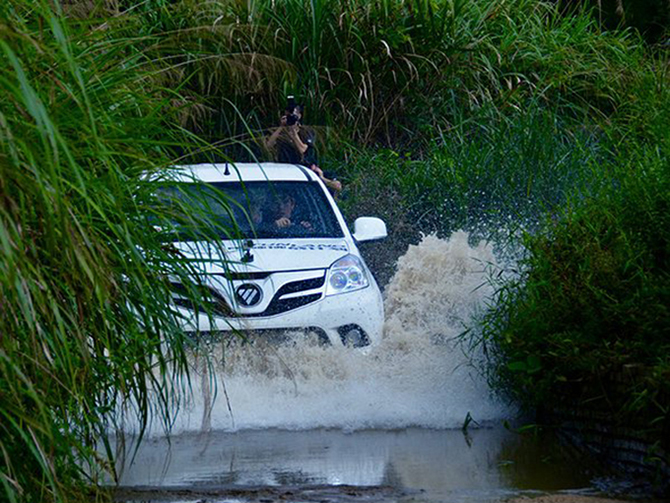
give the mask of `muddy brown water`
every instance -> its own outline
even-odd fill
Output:
[[[605,480],[609,472],[594,459],[578,452],[547,434],[520,434],[500,425],[467,430],[410,428],[399,430],[363,430],[350,432],[328,429],[303,431],[265,430],[178,435],[168,442],[164,437],[145,441],[134,459],[120,466],[121,476],[117,498],[124,501],[245,502],[303,501],[308,502],[391,501],[442,502],[462,503],[498,501],[513,497],[549,494],[598,494],[598,481]]]

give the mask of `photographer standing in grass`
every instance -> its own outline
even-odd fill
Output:
[[[301,126],[303,107],[296,104],[293,96],[289,96],[287,106],[280,120],[280,125],[268,138],[266,142],[267,149],[274,153],[275,161],[303,165],[314,171],[329,189],[333,195],[337,195],[342,189],[342,184],[332,176],[326,176],[323,171],[318,165],[318,160],[314,142],[314,136]]]

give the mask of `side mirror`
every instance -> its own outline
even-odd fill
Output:
[[[381,219],[374,217],[360,217],[354,221],[354,231],[353,236],[356,241],[360,242],[381,239],[387,237],[387,231],[386,224]]]

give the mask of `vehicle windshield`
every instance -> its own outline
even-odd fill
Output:
[[[317,182],[238,182],[212,183],[182,183],[163,186],[158,193],[161,208],[169,223],[169,235],[173,241],[196,240],[216,236],[222,239],[249,238],[258,239],[285,238],[343,238],[343,232],[329,202]],[[186,208],[199,208],[198,215],[188,214]],[[206,228],[211,221],[213,226]]]

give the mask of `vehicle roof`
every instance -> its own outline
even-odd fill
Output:
[[[191,181],[196,180],[209,183],[213,182],[262,181],[312,181],[317,179],[316,175],[311,170],[299,165],[265,162],[263,163],[208,163],[173,166],[170,173],[177,181]]]

